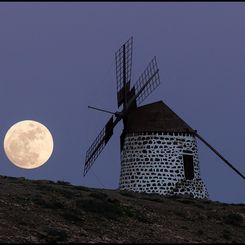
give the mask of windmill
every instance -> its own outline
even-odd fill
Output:
[[[112,136],[114,127],[122,120],[124,128],[120,138],[121,154],[121,166],[119,188],[134,191],[151,193],[153,192],[165,195],[189,195],[199,198],[207,198],[208,194],[207,190],[200,176],[200,173],[196,137],[200,140],[207,146],[241,177],[245,180],[245,177],[227,160],[194,130],[182,119],[165,104],[161,101],[141,106],[138,106],[160,85],[159,70],[157,65],[156,56],[152,59],[135,84],[131,88],[131,75],[132,59],[133,37],[123,44],[115,54],[116,66],[117,94],[117,102],[118,108],[122,107],[121,111],[112,112],[105,110],[89,106],[90,108],[106,112],[113,114],[110,118],[87,151],[84,168],[84,176],[85,176]]]

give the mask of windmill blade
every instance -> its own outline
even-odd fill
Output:
[[[127,95],[130,90],[130,84],[132,65],[132,53],[133,37],[131,37],[126,43],[122,45],[120,49],[115,53],[116,67],[116,71],[117,89],[117,93],[118,107],[120,107],[125,101],[126,103]]]
[[[218,156],[232,169],[241,177],[244,179],[245,179],[245,176],[240,172],[227,160],[216,150],[205,140],[198,134],[196,133],[195,135],[206,145]]]
[[[135,89],[136,99],[137,105],[140,105],[154,90],[158,87],[160,83],[159,70],[157,64],[156,57],[154,57],[139,78],[134,87]]]
[[[113,129],[116,124],[113,121],[113,115],[108,121],[105,126],[98,135],[92,144],[89,148],[86,153],[86,156],[84,168],[84,177],[88,171],[107,143],[113,134]]]

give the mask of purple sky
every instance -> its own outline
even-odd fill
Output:
[[[75,3],[0,3],[0,136],[3,142],[6,131],[16,122],[28,119],[39,121],[49,128],[54,138],[54,151],[49,161],[41,167],[33,170],[26,170],[18,168],[9,162],[1,146],[0,175],[14,176],[18,177],[23,176],[30,179],[44,179],[69,181],[73,184],[93,187],[114,189],[118,187],[120,168],[119,138],[123,125],[118,125],[112,138],[87,175],[83,178],[83,168],[86,151],[111,115],[88,109],[87,105],[100,107],[113,111],[117,110],[115,68],[115,52],[130,36],[134,37],[132,79],[134,84],[152,58],[156,55],[160,74],[161,85],[145,100],[144,104],[162,100],[244,174],[245,170],[244,152],[245,148],[245,116],[244,112],[245,98],[245,3],[214,3],[210,2],[182,3],[147,2],[143,3],[96,3],[73,2]],[[245,203],[245,182],[205,146],[198,140],[201,175],[207,187],[212,200],[231,203]]]

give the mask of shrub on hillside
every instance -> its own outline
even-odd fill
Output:
[[[238,213],[231,213],[229,214],[224,216],[223,219],[224,217],[224,222],[227,224],[238,226],[242,225],[243,221],[243,217]]]

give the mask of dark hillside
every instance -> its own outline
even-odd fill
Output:
[[[55,182],[42,180],[36,181],[19,178],[0,176],[0,242],[15,243],[27,242],[42,243],[53,242],[76,243],[87,242],[95,243],[99,242],[108,243],[137,243],[141,242],[146,243],[226,243],[230,242],[245,243],[245,204],[228,204],[203,200],[183,198],[168,198],[157,195],[134,193],[123,191],[86,188],[72,185],[62,181]]]

